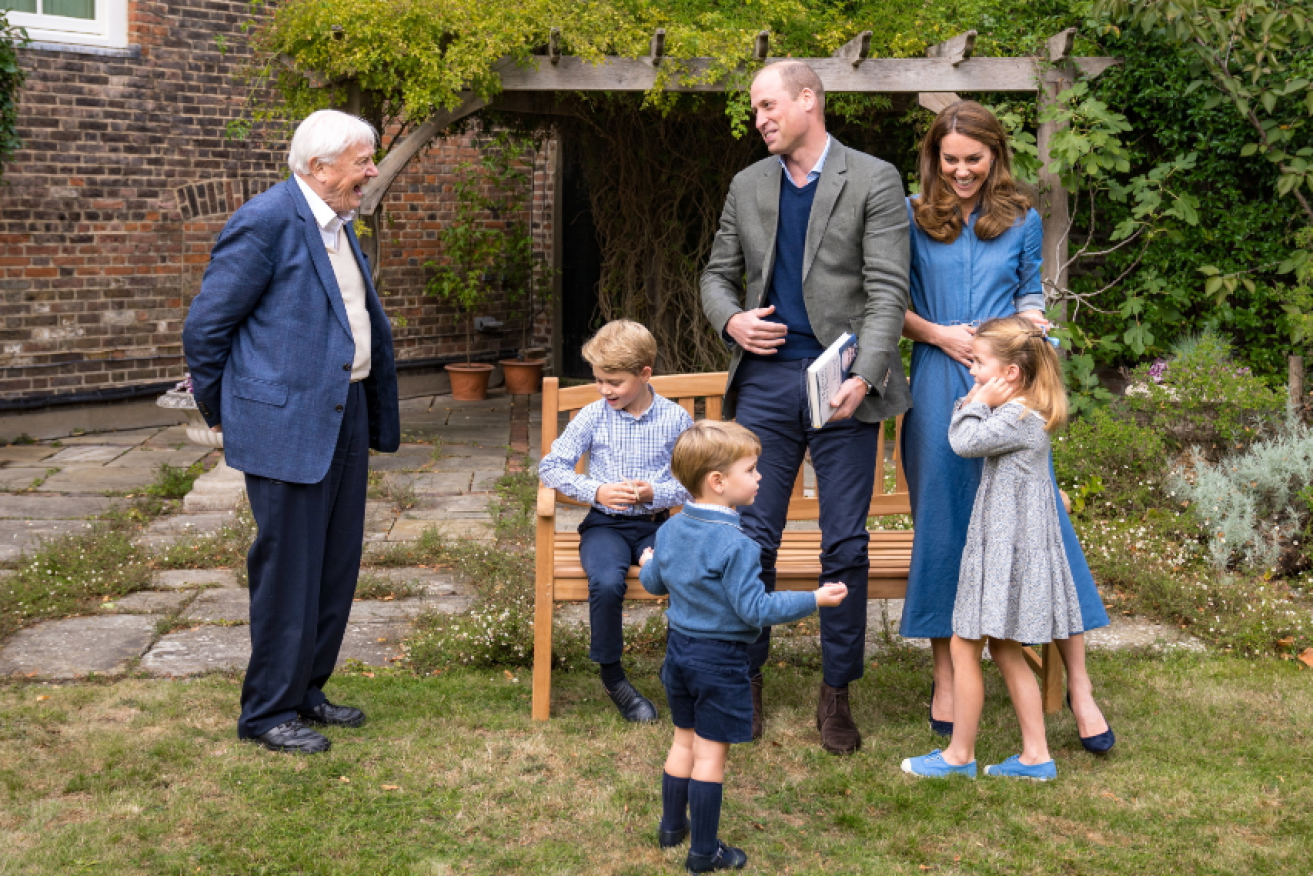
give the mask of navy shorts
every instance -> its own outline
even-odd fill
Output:
[[[693,637],[669,628],[667,651],[661,674],[673,723],[678,728],[691,730],[704,739],[731,744],[751,741],[753,715],[748,663],[748,643]]]

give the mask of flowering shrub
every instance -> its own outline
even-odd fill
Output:
[[[1074,421],[1053,440],[1054,465],[1059,484],[1078,504],[1082,498],[1090,510],[1108,510],[1117,515],[1138,516],[1163,502],[1162,485],[1167,466],[1167,449],[1161,434],[1139,425],[1121,409],[1109,406],[1095,409]]]
[[[1217,460],[1229,450],[1241,449],[1260,435],[1264,429],[1277,423],[1283,407],[1283,397],[1245,367],[1234,362],[1230,343],[1215,333],[1205,332],[1178,345],[1176,357],[1139,366],[1130,375],[1131,385],[1124,402],[1139,424],[1165,437],[1177,450],[1197,446],[1209,460]]]

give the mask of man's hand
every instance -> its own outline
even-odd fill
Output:
[[[973,363],[971,343],[976,330],[973,326],[964,325],[940,326],[936,337],[935,344],[954,360],[970,368]]]
[[[837,421],[850,418],[867,394],[867,387],[865,382],[859,377],[854,376],[847,379],[830,401],[830,406],[836,409],[832,416],[830,421]]]
[[[636,502],[640,504],[650,504],[654,498],[654,488],[650,482],[638,480],[627,481],[633,489],[636,498]]]
[[[601,485],[597,490],[595,499],[597,503],[616,511],[626,510],[638,500],[633,488],[629,483],[621,482]]]
[[[784,344],[787,333],[787,327],[780,323],[768,322],[762,318],[775,312],[774,306],[746,311],[741,311],[730,318],[726,326],[726,331],[735,342],[746,351],[760,355],[773,355],[776,348]]]
[[[826,582],[815,592],[818,607],[831,607],[839,605],[847,595],[848,589],[846,585],[840,582]]]
[[[214,426],[210,427],[211,431],[218,433],[222,432],[221,424],[215,424]]]

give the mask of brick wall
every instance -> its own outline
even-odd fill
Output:
[[[251,16],[247,0],[139,0],[130,4],[129,40],[134,50],[117,57],[69,51],[25,50],[21,57],[29,79],[21,96],[20,134],[26,144],[7,168],[0,192],[0,400],[11,404],[147,386],[180,378],[185,371],[180,335],[188,304],[198,290],[212,241],[233,209],[285,176],[285,142],[262,135],[241,142],[225,137],[226,122],[243,117],[246,91],[236,74],[248,55],[240,25]],[[426,261],[438,257],[435,232],[452,213],[451,179],[460,162],[474,157],[477,142],[466,137],[436,143],[396,182],[381,208],[385,211],[382,291],[385,308],[404,325],[394,326],[402,361],[451,356],[463,350],[463,337],[450,308],[422,294]],[[517,347],[519,331],[476,339],[481,350]],[[540,197],[549,191],[549,153],[544,150],[534,175]],[[540,241],[551,241],[550,198],[539,202]],[[486,313],[510,324],[510,308],[498,301]]]

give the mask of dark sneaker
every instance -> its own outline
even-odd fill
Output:
[[[308,728],[298,719],[292,719],[272,728],[264,734],[251,738],[251,741],[273,751],[309,754],[327,752],[331,746],[331,742],[324,736]]]

